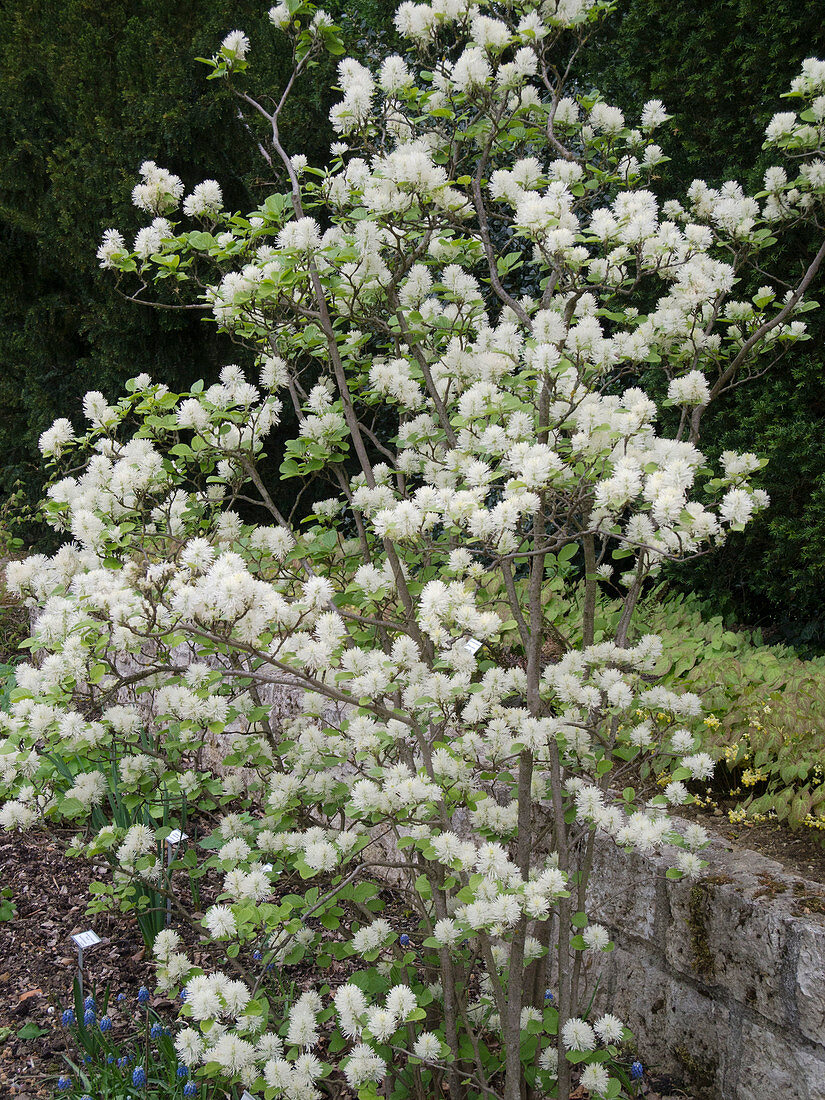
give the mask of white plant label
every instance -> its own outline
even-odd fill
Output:
[[[70,936],[77,948],[81,951],[88,949],[101,942],[101,938],[92,930],[87,931]]]

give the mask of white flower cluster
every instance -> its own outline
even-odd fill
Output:
[[[149,213],[163,215],[172,212],[177,208],[184,191],[183,182],[176,176],[160,167],[153,161],[146,161],[141,166],[139,172],[142,182],[136,185],[132,192],[132,200],[135,206]]]

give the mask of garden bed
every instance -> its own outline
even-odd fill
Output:
[[[89,884],[100,876],[95,864],[82,858],[67,859],[64,852],[73,836],[70,832],[45,834],[36,832],[8,838],[0,847],[3,879],[15,907],[14,918],[0,923],[0,1095],[22,1100],[45,1100],[54,1096],[57,1076],[66,1069],[64,1055],[76,1057],[70,1033],[61,1026],[61,1011],[70,1005],[78,960],[69,936],[92,926],[105,941],[88,955],[87,982],[99,991],[110,986],[114,1037],[131,1029],[140,1012],[136,996],[141,984],[153,990],[153,969],[145,951],[134,918],[117,914],[84,917]],[[691,1100],[693,1094],[678,1085],[677,1077],[650,1069],[640,1094],[648,1100]],[[336,981],[328,971],[316,975],[307,965],[292,974],[302,983]],[[171,1023],[177,1013],[172,1001],[152,995],[151,1006]],[[342,1082],[331,1095],[352,1096]],[[583,1100],[589,1095],[579,1088],[573,1095]],[[122,1002],[115,1001],[120,992],[126,995]]]

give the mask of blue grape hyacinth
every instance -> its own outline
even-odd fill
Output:
[[[138,1066],[133,1070],[132,1077],[132,1082],[133,1086],[140,1088],[144,1087],[147,1079],[145,1070],[142,1066]]]
[[[58,1077],[57,1086],[58,1091],[68,1091],[71,1087],[71,1078],[64,1076]]]
[[[139,1004],[143,1005],[147,1004],[150,998],[150,993],[147,987],[141,986],[138,992],[137,999]]]
[[[97,1006],[95,999],[93,995],[88,995],[84,1001],[84,1009],[96,1011]]]
[[[400,945],[404,947],[408,946],[410,942],[410,938],[408,934],[404,933],[399,936],[399,941]]]
[[[71,1009],[67,1009],[62,1012],[61,1021],[63,1026],[69,1026],[75,1024],[75,1012]]]
[[[183,1093],[184,1097],[188,1098],[197,1096],[198,1090],[198,1085],[194,1082],[189,1082],[184,1086]]]
[[[98,1025],[101,1032],[107,1032],[111,1031],[112,1027],[112,1019],[108,1016],[103,1016],[100,1020]]]
[[[96,1018],[95,1013],[93,1008],[87,1008],[84,1013],[83,1023],[87,1027],[91,1027],[94,1023]]]
[[[186,1078],[189,1074],[189,1070],[187,1066],[182,1065],[178,1065],[176,1071],[176,1076],[179,1078]]]
[[[642,1063],[638,1061],[634,1061],[631,1066],[630,1071],[631,1078],[634,1080],[639,1080],[643,1077],[644,1071]]]

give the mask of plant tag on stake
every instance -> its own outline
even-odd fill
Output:
[[[245,1090],[239,1100],[257,1100],[248,1090]]]
[[[100,938],[92,929],[87,931],[70,936],[75,944],[79,953],[90,948],[101,942]]]
[[[78,983],[81,999],[83,996],[83,956],[84,950],[88,950],[100,943],[101,939],[92,929],[87,931],[72,935],[71,938],[76,947],[78,955]]]
[[[167,851],[167,869],[170,867],[174,850],[185,840],[188,839],[188,834],[184,833],[179,829],[175,829],[170,833],[166,839]],[[171,897],[167,897],[166,904],[166,918],[165,923],[167,928],[171,925]],[[170,876],[167,870],[167,883],[171,889],[169,884]]]
[[[475,655],[482,645],[482,641],[474,638],[469,638],[464,644],[464,649],[472,655]]]

